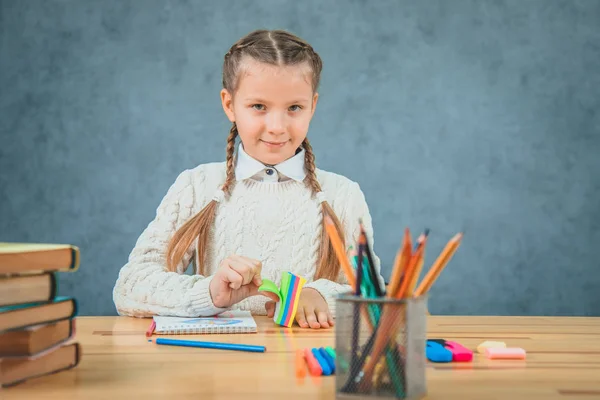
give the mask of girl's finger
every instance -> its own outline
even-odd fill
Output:
[[[275,306],[275,302],[271,301],[269,301],[265,303],[265,307],[267,314],[268,317],[271,318],[274,316]]]
[[[318,311],[317,313],[316,311],[316,315],[319,323],[322,328],[329,328],[327,313],[322,311]]]
[[[334,319],[330,311],[328,309],[327,313],[327,317],[329,325],[332,327],[334,326]]]
[[[296,320],[299,326],[303,328],[308,328],[309,326],[306,320],[304,309],[303,307],[299,307],[296,314]]]
[[[262,269],[262,264],[259,260],[253,259],[247,257],[235,255],[234,257],[248,265],[253,271],[255,274],[260,276]]]
[[[317,317],[314,309],[305,309],[305,312],[306,320],[310,327],[314,329],[319,329],[321,326],[317,319]]]
[[[262,280],[260,276],[261,270],[261,265],[260,261],[250,259],[250,258],[234,255],[230,257],[231,261],[231,266],[237,271],[244,277],[244,285],[253,282],[258,286],[262,285]]]
[[[225,278],[229,283],[229,287],[234,290],[236,290],[240,288],[243,284],[243,277],[237,272],[228,266],[226,267],[225,267],[223,271]]]
[[[231,269],[232,269],[242,276],[243,280],[243,286],[253,281],[254,275],[253,267],[249,266],[243,261],[236,258],[231,258],[229,261],[229,265]]]

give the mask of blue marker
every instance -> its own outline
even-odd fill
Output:
[[[265,352],[267,347],[263,346],[251,345],[213,342],[199,341],[183,340],[160,338],[156,338],[156,344],[163,345],[168,345],[189,347],[206,348],[212,349],[231,350],[254,352]]]
[[[330,367],[328,363],[323,357],[317,348],[312,348],[312,352],[315,358],[318,362],[322,369],[323,376],[324,375],[331,375],[332,372]]]
[[[329,366],[332,374],[335,373],[335,362],[333,358],[331,356],[325,349],[324,347],[321,347],[318,349],[322,357],[325,359]]]

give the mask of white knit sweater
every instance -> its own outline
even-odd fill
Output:
[[[335,316],[335,295],[351,290],[342,271],[337,282],[324,279],[312,280],[316,269],[322,226],[322,209],[317,199],[311,198],[311,192],[303,183],[293,180],[282,182],[260,182],[249,179],[236,182],[231,197],[219,203],[207,255],[206,276],[184,274],[190,263],[198,266],[194,242],[175,272],[166,271],[166,250],[168,242],[176,230],[197,213],[212,199],[216,191],[225,180],[225,162],[205,164],[186,170],[179,175],[161,202],[154,218],[140,236],[126,263],[121,269],[113,291],[113,299],[119,314],[141,317],[156,315],[187,316],[202,316],[211,315],[225,310],[214,306],[209,291],[209,284],[222,259],[234,254],[262,260],[262,276],[279,284],[283,272],[290,271],[307,279],[306,287],[311,287],[319,291],[326,300],[331,312]],[[361,218],[373,250],[373,234],[371,217],[363,193],[358,184],[340,175],[317,169],[317,177],[329,203],[345,228],[346,249],[357,244],[359,232],[359,218]],[[257,295],[248,298],[233,306],[233,309],[250,310],[253,314],[265,315],[266,296]],[[375,254],[374,262],[382,286],[379,259]]]

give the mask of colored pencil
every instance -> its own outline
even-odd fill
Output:
[[[335,226],[332,220],[329,216],[325,216],[325,224],[326,232],[328,235],[339,260],[343,271],[349,284],[356,290],[356,284],[354,275],[352,269],[345,251],[344,250],[344,245],[341,240],[335,228]]]
[[[404,234],[402,245],[397,254],[396,257],[393,268],[388,289],[388,293],[396,293],[399,287],[401,281],[401,277],[411,256],[412,247],[410,230],[406,227]]]
[[[426,294],[459,247],[462,237],[462,232],[452,238],[432,265],[420,284],[418,283],[424,265],[429,229],[425,229],[415,240],[414,247],[409,228],[405,228],[401,246],[396,255],[389,283],[387,289],[381,286],[375,264],[375,255],[369,244],[369,240],[362,219],[358,220],[359,225],[358,250],[357,255],[351,254],[354,270],[350,264],[342,242],[330,218],[325,217],[325,226],[337,256],[348,281],[353,288],[352,292],[353,296],[375,299],[384,297],[397,300],[414,298]],[[406,304],[400,303],[369,304],[363,307],[356,300],[353,305],[353,313],[351,347],[351,360],[348,379],[341,388],[341,392],[356,393],[371,393],[371,386],[388,378],[397,397],[404,397],[406,387],[405,364],[403,352],[407,350],[397,344],[398,331],[406,324]],[[359,349],[358,342],[361,320],[360,312],[372,331],[368,339]],[[312,349],[315,360],[331,362],[329,349]],[[323,374],[327,374],[327,366],[323,365]]]
[[[189,347],[205,348],[210,349],[231,350],[253,352],[266,352],[266,347],[264,346],[241,344],[224,343],[216,342],[198,341],[184,340],[161,338],[157,338],[155,342],[159,345],[167,345]]]
[[[367,312],[367,308],[360,305],[358,301],[353,302],[353,323],[352,327],[351,350],[351,364],[357,364],[358,354],[358,343],[361,319],[359,315],[361,308],[363,313]],[[364,248],[364,243],[359,239],[358,252],[357,256],[358,258],[357,262],[356,285],[356,289],[355,296],[360,297],[361,284],[362,280],[362,263]]]
[[[398,315],[399,311],[403,311],[403,306],[399,306],[395,312],[391,312],[389,308],[385,309],[380,321],[382,328],[379,332],[373,348],[370,361],[365,365],[365,374],[363,378],[365,383],[369,381],[374,367],[378,361],[383,351],[388,340],[395,340],[397,332],[404,320],[404,314]],[[394,296],[397,299],[413,297],[413,288],[418,277],[418,272],[423,263],[423,253],[425,248],[426,236],[422,235],[419,240],[415,253],[411,255],[403,278],[400,286]]]
[[[437,278],[453,256],[460,244],[462,239],[462,233],[457,233],[448,243],[442,252],[432,266],[415,292],[415,296],[420,296],[428,292]]]
[[[381,287],[379,279],[375,270],[374,256],[369,246],[369,244],[365,229],[361,218],[359,220],[360,236],[359,241],[362,241],[364,243],[364,247],[368,262],[368,271],[377,296],[380,297],[385,295],[385,288]]]
[[[417,270],[417,265],[422,255],[423,247],[419,246],[414,254],[410,258],[401,284],[398,290],[394,295],[395,298],[401,298],[410,297],[413,295],[409,289],[411,283]]]

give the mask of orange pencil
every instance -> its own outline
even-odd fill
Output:
[[[412,278],[408,286],[408,296],[411,296],[414,292],[421,273],[424,262],[425,252],[425,248],[427,240],[427,235],[425,234],[419,238],[420,243],[416,252],[419,253],[418,257],[416,261],[415,270],[413,274]]]
[[[423,246],[419,246],[416,252],[412,255],[408,264],[406,268],[405,274],[399,289],[398,290],[395,295],[396,298],[410,297],[413,293],[409,293],[409,286],[413,279],[417,268],[418,261],[422,256],[423,250]]]
[[[415,288],[416,286],[424,264],[424,255],[421,255],[421,256],[417,262],[416,268],[411,281],[408,289],[410,293],[414,293],[415,292]]]
[[[405,231],[402,245],[398,252],[395,260],[388,290],[389,297],[393,297],[397,291],[400,284],[402,273],[405,272],[406,265],[411,256],[412,247],[410,231],[407,227]]]
[[[444,268],[448,263],[458,248],[461,242],[463,234],[461,233],[456,235],[449,241],[444,249],[432,266],[415,292],[415,296],[419,296],[427,292],[431,287]]]
[[[329,216],[325,216],[325,225],[326,231],[331,241],[335,251],[338,259],[349,283],[355,291],[356,285],[355,277],[353,273],[352,268],[349,261],[347,256],[344,250],[344,246],[336,230],[332,220]]]

